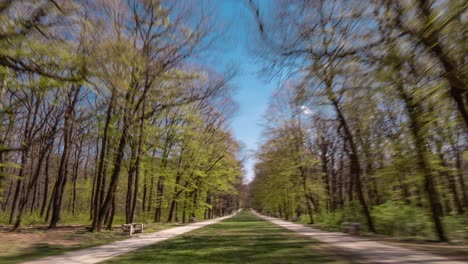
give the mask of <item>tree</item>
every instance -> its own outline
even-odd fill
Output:
[[[443,5],[441,1],[368,1],[364,3],[352,1],[279,1],[272,3],[272,8],[280,6],[272,17],[266,16],[256,5],[255,1],[250,1],[259,31],[259,49],[256,54],[266,62],[265,71],[271,76],[279,76],[282,83],[289,85],[296,109],[302,108],[313,114],[311,127],[316,130],[315,134],[306,134],[304,141],[311,142],[309,155],[320,161],[322,177],[312,180],[316,184],[322,184],[324,192],[316,190],[311,193],[327,208],[322,210],[333,218],[339,203],[344,204],[337,214],[349,214],[345,217],[367,221],[368,231],[393,232],[382,227],[380,209],[396,205],[402,208],[414,207],[431,214],[435,232],[440,242],[449,239],[442,220],[449,213],[463,213],[464,175],[459,171],[461,154],[466,147],[466,141],[457,136],[464,134],[466,124],[464,116],[466,101],[463,82],[465,74],[463,70],[463,20],[461,16],[467,6],[459,1],[450,1]],[[260,189],[264,186],[269,190],[280,186],[266,180],[265,169],[257,170],[257,179],[251,185],[252,196],[258,209],[264,209],[267,202]],[[358,198],[363,218],[347,213],[347,208],[355,208],[354,195]],[[284,171],[269,171],[269,178],[279,177]],[[275,124],[268,130],[279,130],[272,118],[267,118],[267,123]],[[262,148],[259,155],[271,152]],[[268,139],[266,145],[271,145],[274,139]],[[267,164],[261,158],[259,164]],[[301,204],[306,201],[295,200]],[[314,162],[308,161],[312,167]]]

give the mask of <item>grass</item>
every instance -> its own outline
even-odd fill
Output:
[[[33,226],[25,228],[14,234],[7,231],[11,228],[4,228],[4,231],[0,232],[0,263],[5,264],[10,264],[23,262],[49,256],[61,254],[70,251],[92,247],[128,238],[129,237],[122,234],[120,226],[115,226],[112,231],[104,230],[99,233],[94,233],[87,231],[85,226],[62,226],[51,231],[44,226]],[[179,225],[179,224],[152,224],[145,225],[145,233],[159,231]]]
[[[86,231],[58,232],[51,231],[31,231],[31,233],[21,234],[17,234],[18,240],[16,241],[4,241],[0,242],[0,246],[3,250],[0,250],[0,263],[7,264],[19,263],[44,257],[61,254],[66,252],[95,246],[108,243],[126,238],[120,232],[106,231],[99,233],[93,233]],[[36,237],[39,236],[44,238],[42,242]],[[31,241],[28,241],[28,236],[32,234]]]
[[[99,244],[88,245],[86,246],[82,245],[68,246],[44,243],[37,243],[28,248],[27,253],[26,251],[20,252],[15,253],[17,254],[11,254],[3,256],[0,256],[0,263],[5,264],[10,264],[19,263],[49,256],[61,254],[66,252],[99,245]]]
[[[369,235],[369,237],[379,242],[395,246],[397,246],[422,252],[424,252],[442,256],[450,258],[456,260],[463,261],[468,263],[468,247],[466,244],[452,243],[445,243],[423,241],[415,240],[407,240],[395,238],[391,238],[373,235]]]
[[[441,243],[436,241],[433,237],[409,235],[407,236],[402,235],[388,236],[390,235],[375,234],[367,232],[363,232],[360,236],[387,244],[401,247],[442,256],[455,259],[459,259],[468,262],[468,247],[465,240],[463,241],[452,239],[450,243]],[[309,217],[306,215],[302,215],[298,222],[298,223],[318,229],[331,232],[341,232],[342,230],[338,224],[322,223],[309,224]]]
[[[83,244],[68,246],[58,244],[40,243],[36,243],[27,248],[27,250],[23,251],[14,251],[16,252],[11,254],[0,256],[0,263],[5,264],[21,263],[22,262],[41,258],[61,254],[70,251],[96,246],[101,244],[108,243],[103,241],[103,243]],[[107,242],[111,242],[111,240]]]
[[[180,237],[147,247],[126,255],[113,259],[106,263],[134,264],[143,263],[195,263],[199,264],[210,263],[300,263],[354,263],[349,260],[337,259],[337,250],[327,247],[311,239],[296,234],[290,231],[272,224],[255,216],[250,211],[244,211],[236,216],[224,221],[189,233]]]

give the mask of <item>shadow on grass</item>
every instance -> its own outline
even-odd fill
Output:
[[[79,249],[83,247],[79,245],[69,246],[53,245],[45,243],[39,243],[34,245],[15,254],[6,256],[0,256],[0,263],[4,264],[8,264],[19,263],[26,261],[59,254],[69,251]]]
[[[130,254],[114,259],[108,263],[201,263],[321,263],[352,263],[348,261],[338,261],[324,253],[315,241],[298,235],[260,219],[248,212],[243,212],[238,215],[223,222],[206,227],[175,239],[141,249]]]
[[[127,238],[120,233],[115,233],[107,231],[100,233],[92,233],[86,230],[78,230],[71,233],[56,234],[58,240],[48,241],[46,236],[43,241],[45,242],[33,243],[29,244],[30,246],[19,249],[14,247],[11,251],[4,250],[1,252],[6,252],[6,255],[2,254],[0,256],[0,263],[20,263],[26,261],[37,259],[49,256],[58,255],[67,252],[96,246]],[[67,241],[73,243],[67,245],[59,244]]]

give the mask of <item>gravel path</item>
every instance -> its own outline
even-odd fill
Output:
[[[152,244],[167,240],[179,235],[204,227],[218,222],[233,216],[233,215],[223,217],[173,228],[157,232],[146,234],[135,235],[131,238],[91,248],[68,252],[60,255],[48,257],[26,262],[23,264],[88,264],[101,262]]]
[[[319,230],[299,224],[292,223],[275,218],[265,216],[254,212],[258,216],[275,224],[285,228],[299,233],[303,235],[312,237],[312,238],[321,242],[328,243],[338,248],[341,248],[359,256],[371,263],[377,263],[408,264],[412,263],[427,264],[462,264],[468,262],[454,260],[443,257],[395,246],[393,246],[363,238],[355,237],[344,233],[336,232],[328,232]]]

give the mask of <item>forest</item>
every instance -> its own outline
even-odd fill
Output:
[[[338,230],[342,221],[362,222],[369,232],[404,237],[419,237],[442,241],[468,239],[468,198],[467,189],[468,147],[467,28],[467,1],[412,0],[398,1],[299,1],[279,0],[275,10],[262,10],[256,1],[249,1],[257,22],[260,46],[258,53],[264,63],[264,73],[268,76],[281,76],[282,81],[272,96],[263,122],[264,130],[262,142],[256,157],[255,178],[249,186],[251,206],[264,213],[289,219],[301,218],[305,223],[313,223],[332,230]]]
[[[235,65],[222,66],[207,63],[206,57],[222,34],[209,1],[117,0],[0,0],[0,228],[19,233],[25,226],[40,225],[53,230],[69,224],[78,224],[95,233],[101,233],[123,223],[188,223],[190,218],[205,220],[228,215],[243,207],[250,207],[263,214],[297,221],[327,230],[338,231],[343,222],[360,222],[366,232],[387,236],[419,238],[434,241],[468,241],[468,82],[467,54],[468,2],[463,0],[243,0],[248,27],[243,34],[248,41],[251,59],[260,65],[259,78],[277,84],[261,122],[262,132],[255,154],[254,176],[249,183],[243,161],[249,158],[243,142],[236,137],[231,124],[238,110],[233,82],[239,71]]]
[[[218,70],[197,62],[197,57],[205,51],[214,37],[210,20],[197,8],[176,2],[130,0],[126,1],[101,0],[97,1],[2,1],[0,8],[0,223],[11,225],[11,231],[20,230],[23,224],[45,224],[52,229],[64,223],[79,223],[89,225],[90,230],[95,232],[112,228],[113,223],[153,222],[158,223],[187,222],[190,217],[208,219],[230,213],[239,206],[239,191],[242,187],[242,166],[238,158],[241,148],[229,129],[228,121],[236,109],[232,99],[229,81],[235,73],[232,69]]]

